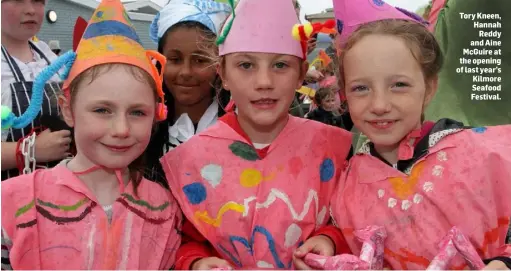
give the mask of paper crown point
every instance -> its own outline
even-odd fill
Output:
[[[146,71],[152,76],[152,70],[150,61],[129,17],[120,0],[102,0],[90,19],[76,50],[76,60],[70,71],[67,79],[64,83],[65,90],[69,85],[79,74],[93,66],[110,63],[120,63],[134,65]]]
[[[382,0],[333,0],[334,14],[337,22],[337,30],[339,34],[339,41],[344,44],[350,36],[360,25],[371,22],[388,19],[400,19],[414,21],[418,21],[415,20],[396,8],[386,3]]]
[[[74,79],[83,72],[92,67],[104,64],[125,64],[135,66],[145,71],[155,80],[159,102],[158,106],[155,113],[157,121],[166,119],[167,111],[164,102],[164,94],[162,88],[162,79],[163,69],[160,73],[152,62],[153,59],[160,63],[164,68],[166,61],[164,56],[155,51],[145,50],[139,37],[136,32],[129,16],[122,4],[120,0],[102,0],[92,16],[83,33],[76,49],[76,53],[68,52],[73,54],[73,61],[67,62],[72,66],[64,72],[68,76],[64,83],[64,94],[69,97],[69,86]],[[81,30],[76,30],[75,36],[79,38]],[[81,25],[85,26],[82,21]]]
[[[219,52],[220,56],[238,52],[247,52],[285,54],[304,58],[300,42],[292,37],[293,26],[299,22],[292,0],[240,0],[234,12],[235,16],[230,16],[227,20],[221,33],[228,29],[227,36],[222,35],[219,44]]]

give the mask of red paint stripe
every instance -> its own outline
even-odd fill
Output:
[[[17,228],[27,228],[37,224],[37,220],[35,219],[30,221],[29,221],[25,223],[21,223],[16,225]]]
[[[79,216],[75,217],[60,217],[52,215],[49,211],[38,205],[36,207],[37,212],[41,214],[44,217],[60,225],[68,223],[81,221],[83,219],[88,215],[97,204],[96,202],[91,202],[91,203]]]
[[[117,200],[117,201],[124,205],[127,209],[134,213],[141,218],[153,224],[162,224],[169,220],[167,219],[157,218],[153,218],[147,217],[144,213],[137,209],[131,206],[130,206],[128,202],[122,198],[121,198]]]

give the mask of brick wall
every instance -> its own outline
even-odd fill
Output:
[[[88,21],[95,10],[64,0],[48,0],[46,6],[46,11],[53,10],[57,13],[57,22],[52,24],[48,22],[45,15],[44,22],[40,31],[37,36],[41,40],[47,43],[51,40],[59,40],[62,51],[65,52],[72,49],[72,38],[74,25],[77,17],[80,16]],[[131,20],[145,48],[150,49],[156,49],[156,45],[149,39],[149,27],[151,22],[147,21],[143,21]]]

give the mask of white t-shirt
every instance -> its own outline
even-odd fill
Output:
[[[261,150],[265,148],[271,144],[259,143],[253,143],[254,147],[258,150]]]
[[[253,145],[257,150],[261,150],[265,148],[270,145],[270,143],[266,144],[267,143],[252,143]],[[234,111],[237,115],[238,113],[238,108],[236,107]]]
[[[12,109],[12,94],[10,88],[10,84],[16,82],[15,77],[11,70],[7,61],[2,52],[1,57],[1,104]],[[17,64],[26,81],[34,81],[36,76],[48,65],[45,59],[32,49],[34,58],[31,62],[25,63],[13,57]],[[53,62],[57,57],[51,50],[47,44],[42,41],[32,42],[43,53],[50,62]],[[6,130],[2,130],[1,137],[2,142],[7,139],[8,131]],[[61,81],[58,75],[54,75],[49,81],[57,82]]]

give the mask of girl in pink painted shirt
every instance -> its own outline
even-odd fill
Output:
[[[2,182],[2,269],[53,270],[57,269],[78,270],[136,269],[141,270],[170,269],[174,264],[177,249],[180,243],[181,212],[170,191],[159,184],[143,178],[143,153],[149,142],[153,125],[167,116],[161,104],[164,98],[161,88],[161,77],[151,62],[153,58],[165,64],[164,57],[155,52],[148,52],[144,49],[120,0],[103,0],[94,13],[76,51],[65,53],[37,77],[34,85],[31,103],[26,113],[17,118],[10,114],[2,114],[2,126],[10,123],[22,126],[24,120],[28,123],[39,113],[40,107],[36,98],[42,95],[41,83],[50,78],[65,64],[67,77],[59,101],[65,122],[73,128],[77,151],[76,156],[62,162],[54,168],[41,169]]]
[[[508,231],[511,214],[511,144],[511,125],[472,128],[450,119],[442,119],[436,122],[424,122],[423,113],[437,91],[437,76],[442,66],[442,55],[436,40],[427,28],[380,1],[374,1],[375,14],[351,29],[353,21],[345,15],[361,6],[351,7],[346,1],[334,1],[341,31],[348,31],[341,40],[342,52],[340,57],[341,81],[342,90],[346,96],[351,117],[356,128],[370,139],[351,160],[331,200],[331,215],[348,242],[353,254],[359,255],[362,248],[362,242],[357,239],[354,233],[369,226],[383,226],[387,234],[383,256],[387,266],[393,269],[426,269],[440,252],[440,243],[452,227],[457,227],[468,239],[488,269],[511,269],[511,248]],[[454,269],[463,269],[467,267],[467,261],[458,253],[445,268]],[[387,14],[379,14],[380,10],[386,10]],[[450,101],[446,101],[446,106],[450,106]]]

